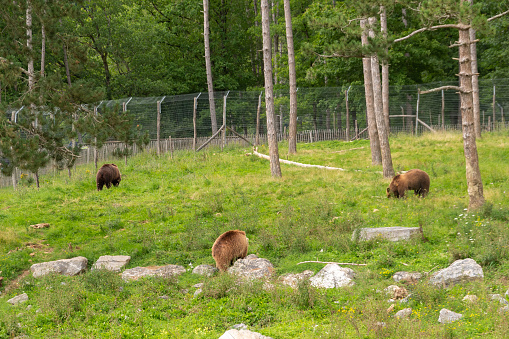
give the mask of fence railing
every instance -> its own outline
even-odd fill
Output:
[[[346,140],[346,129],[330,129],[328,130],[310,130],[297,132],[297,143],[309,143],[332,140]],[[255,144],[256,134],[245,134],[242,138],[232,135],[225,137],[225,144],[223,144],[223,139],[219,136],[211,141],[206,148],[216,148],[237,146],[244,147],[248,147]],[[189,150],[193,150],[194,144],[194,138],[172,138],[171,137],[159,141],[159,148],[162,153],[172,153],[178,151]],[[114,153],[117,148],[123,148],[123,143],[117,142],[106,142],[103,147],[97,150],[97,160],[99,168],[103,163],[115,161],[120,167],[123,160],[119,159],[114,160]],[[34,178],[34,174],[16,169],[13,176],[7,177],[0,174],[0,187],[8,187],[13,185],[13,179],[18,183],[26,181],[27,178]],[[84,145],[81,151],[80,156],[76,161],[75,166],[90,164],[94,164],[95,160],[95,148]],[[147,146],[142,150],[133,145],[132,152],[133,155],[143,152],[150,152],[156,154],[158,144],[156,140],[151,140]],[[395,126],[391,127],[391,134],[392,136],[402,133],[415,134],[415,126],[407,126]],[[489,124],[482,125],[483,132],[487,132],[509,128],[509,122],[505,123]],[[437,131],[457,131],[461,130],[461,124],[447,125],[443,126],[439,124],[430,126]],[[58,171],[54,163],[51,163],[47,166],[39,171],[39,176],[55,175]],[[367,130],[350,133],[349,140],[369,138]],[[196,148],[203,144],[210,138],[206,137],[200,137],[196,139]],[[267,144],[267,134],[259,134],[259,144]],[[288,135],[283,133],[278,133],[278,140],[281,141],[287,140]],[[419,124],[418,133],[425,133],[430,131],[425,127]]]

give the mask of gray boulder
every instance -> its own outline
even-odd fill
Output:
[[[31,266],[31,270],[33,277],[40,277],[51,273],[55,273],[64,275],[71,276],[77,275],[84,272],[87,267],[88,259],[80,256],[81,257],[77,257],[69,259],[63,259],[55,261],[41,263],[35,264]]]
[[[17,305],[24,302],[28,301],[28,296],[26,293],[22,293],[24,294],[18,295],[6,301],[12,305]]]
[[[211,276],[215,274],[218,270],[216,267],[209,265],[199,265],[193,269],[192,273],[195,274],[206,276]]]
[[[391,241],[395,241],[408,240],[414,237],[418,237],[422,236],[422,229],[419,227],[401,227],[397,226],[397,227],[366,228],[362,228],[354,231],[352,236],[352,240],[366,241],[374,239],[379,238],[385,239]]]
[[[353,280],[355,276],[355,274],[353,270],[349,268],[343,268],[336,264],[328,264],[314,276],[310,278],[311,285],[318,288],[336,288],[348,286],[351,286],[355,284]]]
[[[100,257],[93,266],[91,270],[98,269],[103,269],[116,272],[120,272],[129,262],[131,258],[130,256],[122,255],[114,256],[106,255]]]
[[[447,309],[443,308],[440,312],[438,321],[441,323],[445,324],[454,322],[462,318],[463,316],[462,314],[456,313]]]
[[[243,259],[238,259],[227,271],[232,274],[248,279],[256,279],[269,278],[275,273],[275,269],[270,261],[266,259],[249,256]]]
[[[122,273],[122,277],[125,281],[136,280],[143,277],[152,276],[157,276],[167,278],[174,276],[178,276],[186,271],[184,267],[179,265],[168,265],[164,266],[139,267],[126,270]]]
[[[432,275],[430,279],[430,283],[438,287],[450,287],[462,282],[483,279],[484,277],[483,271],[480,265],[476,263],[473,259],[468,258],[463,260],[457,260],[451,264],[448,268],[443,269]]]

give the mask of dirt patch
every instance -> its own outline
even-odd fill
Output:
[[[15,279],[13,280],[6,286],[5,291],[7,293],[12,290],[20,288],[20,282],[26,277],[30,274],[30,270],[26,270],[24,271],[23,271],[21,275],[20,275]]]

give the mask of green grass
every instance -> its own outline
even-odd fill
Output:
[[[14,190],[0,189],[0,276],[4,277],[0,302],[0,339],[25,334],[32,338],[217,338],[234,324],[245,323],[250,329],[275,338],[395,338],[399,337],[454,338],[503,338],[506,334],[508,314],[497,313],[499,305],[489,300],[488,293],[505,293],[509,285],[509,132],[483,134],[477,143],[486,204],[481,210],[467,212],[468,201],[462,140],[460,133],[428,134],[417,138],[401,135],[390,139],[394,167],[396,171],[418,168],[425,170],[431,177],[430,195],[422,200],[410,194],[406,200],[387,199],[384,192],[390,181],[381,177],[382,166],[372,166],[368,141],[332,141],[298,145],[298,155],[287,156],[287,145],[282,143],[279,150],[281,158],[304,163],[340,167],[346,171],[305,168],[281,164],[283,178],[271,179],[268,161],[252,156],[246,148],[211,149],[199,153],[183,152],[158,157],[147,153],[129,159],[127,166],[118,161],[123,178],[120,186],[97,192],[95,186],[95,170],[91,165],[77,168],[70,180],[65,173],[42,178],[39,191],[27,181]],[[364,263],[368,265],[352,267],[357,273],[356,286],[335,290],[318,290],[304,283],[295,290],[275,283],[273,289],[265,289],[263,283],[237,284],[234,278],[224,274],[209,278],[192,275],[190,265],[214,264],[210,248],[218,235],[232,229],[245,230],[250,240],[249,252],[270,260],[275,266],[277,275],[302,272],[307,269],[317,272],[325,265],[316,263],[296,264],[308,260]],[[30,276],[19,277],[35,263],[79,256],[88,257],[90,267],[102,255],[131,255],[129,267],[178,264],[190,269],[177,279],[148,279],[126,283],[116,274],[96,270],[74,277],[51,276],[35,279]],[[455,260],[470,257],[483,266],[485,280],[442,290],[431,288],[424,280],[408,288],[413,295],[408,304],[396,304],[393,313],[387,313],[388,297],[379,291],[394,283],[391,277],[397,271],[434,272]],[[422,226],[426,239],[395,243],[380,240],[361,243],[352,241],[352,233],[357,227]],[[465,314],[463,320],[447,325],[438,324],[438,313],[443,307]],[[14,307],[5,300],[25,291],[30,297],[27,303]],[[410,322],[393,319],[394,312],[412,306]],[[465,294],[476,294],[481,300],[470,306],[461,301]],[[205,282],[203,294],[195,298],[193,284]],[[51,228],[34,230],[29,225],[48,222]],[[267,154],[268,148],[261,145],[259,152]],[[385,328],[376,325],[385,321]]]

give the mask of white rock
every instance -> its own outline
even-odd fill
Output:
[[[122,274],[122,278],[126,281],[132,280],[136,280],[142,277],[153,276],[158,276],[168,278],[174,276],[180,275],[186,271],[184,267],[179,265],[167,265],[165,266],[139,267],[136,267],[132,269],[125,270]]]
[[[478,297],[475,295],[467,295],[461,300],[472,303],[476,303],[478,301]]]
[[[483,271],[480,265],[475,262],[474,260],[469,258],[470,259],[457,260],[451,264],[448,268],[443,269],[434,274],[430,279],[430,283],[438,287],[449,287],[465,281],[471,281],[481,279],[485,278],[484,277]]]
[[[355,284],[353,280],[355,276],[355,274],[353,270],[349,268],[343,268],[336,264],[328,264],[314,276],[310,278],[311,285],[315,287],[322,288],[336,288],[340,287],[351,286]]]
[[[24,302],[28,301],[28,296],[26,293],[22,293],[24,294],[18,295],[6,301],[12,305],[17,305]]]
[[[32,275],[35,277],[40,277],[46,275],[50,273],[56,273],[69,276],[73,276],[81,273],[85,271],[88,263],[88,259],[80,256],[81,257],[77,257],[69,259],[63,259],[55,261],[40,263],[32,265],[31,268]]]
[[[198,265],[193,269],[192,273],[195,274],[207,276],[210,276],[215,275],[213,274],[219,270],[217,268],[210,265]]]
[[[109,255],[105,255],[100,257],[93,266],[91,270],[98,269],[103,269],[116,272],[120,272],[129,262],[131,258],[130,256],[122,255],[113,256]]]
[[[352,240],[366,241],[374,239],[379,238],[385,239],[391,241],[395,241],[408,240],[414,237],[422,236],[422,231],[420,227],[401,227],[397,226],[397,227],[366,228],[362,228],[355,231],[352,236]]]
[[[447,309],[443,308],[440,312],[439,318],[438,321],[443,324],[450,323],[454,322],[462,318],[463,316],[462,314],[456,313]]]
[[[401,319],[408,318],[411,314],[412,312],[412,308],[406,308],[404,309],[399,311],[393,316],[396,318]]]

